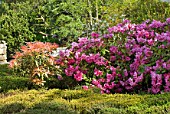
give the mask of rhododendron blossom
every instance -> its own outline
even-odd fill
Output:
[[[63,71],[65,71],[65,75],[73,77],[76,80],[81,84],[87,83],[89,85],[94,85],[100,89],[101,89],[101,93],[110,93],[131,92],[147,91],[155,94],[163,91],[167,92],[170,91],[170,78],[169,74],[170,70],[170,53],[169,49],[170,47],[170,33],[169,29],[170,23],[170,18],[167,18],[165,22],[161,22],[157,20],[152,21],[148,20],[140,24],[132,24],[129,20],[125,20],[117,25],[112,27],[108,28],[108,32],[103,35],[94,32],[91,34],[91,38],[79,38],[78,42],[73,42],[69,50],[68,48],[67,54],[61,53],[59,60],[65,63],[65,66],[63,66]],[[80,67],[75,70],[76,66]],[[84,76],[82,79],[82,74]],[[71,67],[71,65],[75,67]]]

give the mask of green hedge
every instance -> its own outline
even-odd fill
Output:
[[[28,90],[29,86],[29,83],[28,85],[29,79],[28,78],[13,76],[3,76],[5,77],[1,77],[0,80],[0,92],[7,92],[8,90],[15,89],[26,89],[27,88]]]
[[[35,87],[32,83],[31,84],[29,79],[25,77],[21,77],[13,73],[13,71],[9,68],[8,67],[7,63],[6,65],[0,65],[0,92],[6,92],[10,90],[14,90],[19,89],[23,90],[24,89],[28,89],[35,88]]]
[[[10,69],[9,69],[7,64],[3,65],[0,65],[0,77],[3,76],[8,76],[12,75],[12,72],[14,72]]]
[[[30,114],[34,113],[39,114],[44,114],[48,113],[53,114],[57,113],[60,114],[101,114],[126,114],[124,113],[131,114],[143,114],[147,113],[156,114],[170,113],[170,95],[169,93],[157,95],[151,95],[147,94],[141,95],[133,94],[135,95],[125,94],[111,94],[113,95],[95,93],[91,90],[87,91],[81,90],[60,90],[58,89],[44,90],[43,89],[38,91],[37,90],[21,91],[10,91],[4,94],[0,94],[1,99],[0,100],[0,112],[5,113],[26,114]]]

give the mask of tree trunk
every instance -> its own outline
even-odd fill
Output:
[[[90,23],[91,27],[93,23],[92,17],[92,13],[91,6],[92,8],[90,0],[88,0],[89,9],[88,13],[89,12],[90,19]]]

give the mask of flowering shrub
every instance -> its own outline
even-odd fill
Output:
[[[10,65],[9,66],[14,69],[14,71],[23,75],[24,76],[28,76],[31,80],[33,82],[36,84],[40,85],[44,84],[45,81],[48,77],[53,75],[59,70],[57,66],[53,65],[55,64],[55,59],[50,55],[52,51],[58,47],[56,44],[47,43],[37,42],[30,42],[23,46],[21,48],[21,52],[16,52],[16,53],[13,57],[14,59],[10,61]]]
[[[57,62],[63,69],[63,74],[60,76],[65,76],[74,78],[78,82],[83,85],[83,88],[88,89],[88,87],[92,87],[95,86],[101,89],[101,93],[111,93],[138,92],[145,91],[150,92],[155,94],[162,92],[170,92],[170,53],[170,31],[170,17],[164,23],[154,20],[151,22],[148,20],[140,24],[132,24],[129,20],[125,20],[121,23],[108,29],[108,33],[102,36],[96,33],[92,33],[90,39],[86,38],[79,38],[78,42],[73,42],[71,47],[64,52],[60,52],[60,56]]]

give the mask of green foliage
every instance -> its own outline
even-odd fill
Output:
[[[84,12],[85,8],[82,6],[84,6],[82,2],[78,2],[77,0],[71,1],[68,0],[60,2],[58,1],[50,0],[48,3],[41,8],[41,11],[45,13],[45,17],[47,17],[48,24],[50,25],[50,34],[55,36],[55,37],[58,41],[58,43],[62,44],[66,44],[67,42],[71,42],[77,40],[77,39],[82,33],[83,27],[83,23],[81,19],[82,14],[86,13]],[[78,9],[80,10],[77,10]],[[49,17],[51,18],[48,18]]]
[[[29,82],[29,79],[27,78],[19,77],[11,75],[12,76],[4,76],[0,77],[0,92],[7,92],[8,90],[15,89],[28,89],[29,85],[30,86],[28,82]]]
[[[44,87],[46,87],[50,89],[54,88],[65,89],[71,89],[75,88],[78,84],[78,82],[71,77],[65,76],[61,77],[64,79],[60,80],[58,79],[58,75],[54,75],[56,76],[53,76],[49,78],[48,77],[48,81],[47,79],[44,85]]]
[[[8,44],[8,58],[10,58],[12,53],[13,55],[16,50],[20,50],[18,48],[26,42],[31,41],[54,42],[58,43],[62,46],[67,44],[68,46],[72,41],[77,41],[78,37],[89,36],[92,31],[97,32],[101,34],[105,34],[107,28],[121,22],[122,20],[126,18],[130,20],[135,23],[140,23],[147,19],[154,20],[152,19],[164,21],[166,18],[170,16],[170,7],[169,3],[165,2],[161,2],[158,0],[93,0],[95,1],[87,0],[67,0],[63,1],[53,0],[16,0],[12,2],[10,0],[5,3],[0,4],[0,40],[4,39]]]
[[[170,4],[167,2],[162,2],[159,0],[137,0],[137,1],[129,5],[129,7],[126,7],[124,11],[125,17],[132,21],[132,22],[136,23],[140,23],[148,19],[153,20],[159,20],[163,21],[167,19],[166,18],[170,17]]]
[[[53,89],[49,90],[42,90],[36,91],[38,90],[20,91],[11,91],[7,93],[3,94],[0,94],[1,99],[0,100],[0,111],[4,113],[28,114],[36,113],[39,114],[51,113],[53,114],[57,113],[62,114],[75,114],[79,113],[86,114],[94,114],[92,113],[99,114],[125,114],[123,113],[130,114],[134,113],[137,114],[141,114],[150,113],[155,114],[170,113],[170,100],[161,104],[162,105],[157,105],[158,102],[157,97],[162,98],[170,97],[170,95],[168,94],[152,95],[139,95],[119,94],[115,94],[111,95],[103,94],[104,95],[93,93],[92,91],[76,90],[64,90]],[[66,97],[64,96],[69,96],[72,95],[72,99],[66,99]],[[154,103],[150,105],[146,105],[150,102]]]
[[[29,81],[29,79],[27,78],[21,77],[14,75],[11,69],[9,69],[7,65],[0,65],[0,92],[6,92],[13,89],[15,90],[17,89],[21,89],[21,90],[30,88],[31,86],[32,85],[28,83]]]
[[[126,110],[124,110],[117,108],[104,108],[98,112],[100,113],[98,114],[126,114],[127,113]]]
[[[1,77],[5,76],[9,76],[12,75],[12,70],[8,68],[8,65],[6,64],[4,65],[0,65],[0,77],[3,76]]]
[[[22,5],[20,4],[11,4],[11,6],[10,8],[7,4],[3,4],[3,5],[6,10],[7,11],[3,14],[2,15],[0,19],[0,40],[5,40],[7,42],[8,50],[8,56],[11,56],[12,53],[13,55],[15,51],[19,50],[20,46],[24,44],[25,42],[32,41],[35,36],[29,26],[30,26],[30,24],[27,15],[26,9],[23,9],[23,6],[27,4]]]

